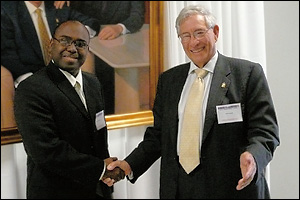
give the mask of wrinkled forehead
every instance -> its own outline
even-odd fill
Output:
[[[201,15],[195,14],[196,15],[191,15],[181,20],[179,25],[179,29],[180,33],[191,30],[204,28],[208,25],[206,25],[205,17]]]
[[[204,16],[199,14],[191,14],[193,15],[189,15],[182,19],[179,24],[180,26],[185,23],[194,24],[206,24],[206,21]]]

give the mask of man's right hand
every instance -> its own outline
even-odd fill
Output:
[[[121,168],[117,167],[115,169],[111,170],[106,169],[104,174],[102,178],[102,180],[108,179],[109,178],[114,180],[114,184],[115,183],[125,178],[125,173]]]
[[[124,160],[117,160],[115,161],[110,163],[107,167],[108,170],[112,170],[116,168],[116,167],[120,167],[123,171],[124,170],[126,176],[130,174],[131,172],[131,168],[129,164]]]
[[[131,172],[131,168],[129,164],[124,160],[117,160],[112,162],[107,166],[107,170],[111,170],[116,171],[114,170],[120,169],[124,172],[126,176],[130,174]],[[109,177],[105,178],[102,178],[102,181],[109,186],[112,186],[116,181],[115,180]]]

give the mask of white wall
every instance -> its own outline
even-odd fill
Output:
[[[267,65],[267,76],[275,105],[279,124],[281,143],[274,154],[274,158],[270,165],[270,177],[271,197],[275,199],[299,199],[299,1],[265,1],[265,13]]]
[[[1,199],[26,199],[26,179],[27,175],[26,160],[26,154],[24,150],[23,143],[16,143],[18,144],[1,145]],[[151,168],[140,177],[134,185],[125,179],[115,184],[113,196],[116,199],[159,199],[159,181],[160,159],[154,163]],[[110,155],[122,159],[130,153],[138,144],[143,138],[147,126],[140,126],[114,130],[109,131],[108,139]]]
[[[18,144],[1,145],[1,199],[25,199],[26,187],[26,178],[27,174],[26,161],[26,154],[24,150],[23,143],[16,143]]]
[[[154,163],[150,169],[146,172],[133,184],[126,180],[118,182],[114,185],[114,191],[113,198],[118,199],[159,199],[159,181],[160,163],[160,159]],[[139,143],[143,139],[144,133],[146,129],[146,126],[141,126],[139,127],[133,127],[120,130],[115,130],[109,131],[109,139],[108,137],[110,155],[119,157],[117,159],[122,159],[128,155]]]

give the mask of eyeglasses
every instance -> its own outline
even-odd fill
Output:
[[[73,44],[74,44],[77,49],[86,49],[88,46],[87,42],[83,40],[74,40],[74,42],[71,38],[65,37],[58,39],[54,37],[52,38],[59,42],[62,46],[67,47]]]
[[[211,28],[204,30],[197,30],[193,32],[193,34],[194,38],[198,39],[198,40],[202,38]],[[190,41],[191,40],[191,36],[190,33],[184,33],[178,36],[180,40],[182,43],[186,43]]]

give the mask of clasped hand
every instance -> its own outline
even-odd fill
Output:
[[[103,182],[109,186],[111,186],[118,181],[122,179],[126,176],[130,174],[132,172],[131,169],[130,165],[124,160],[118,160],[115,158],[109,158],[112,159],[108,161],[109,163],[106,162],[107,166],[107,168],[104,175],[102,179]],[[107,170],[108,171],[107,174],[110,174],[111,171],[112,173],[111,177],[110,175],[105,176]]]
[[[119,181],[125,178],[125,172],[119,167],[117,167],[111,170],[110,170],[106,168],[103,176],[101,180],[105,183],[108,182],[110,183],[111,181],[111,185],[108,186],[110,186]],[[111,157],[106,159],[103,161],[107,164],[105,165],[107,166],[112,162],[117,160],[117,158],[115,157]]]

